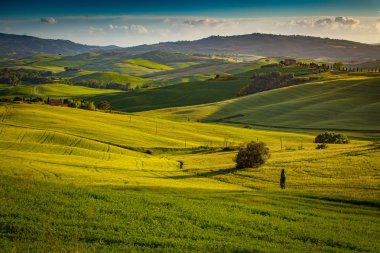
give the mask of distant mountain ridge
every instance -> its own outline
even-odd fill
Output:
[[[150,45],[143,45],[126,48],[128,52],[134,54],[139,53],[143,53],[155,50],[166,51],[187,54],[205,54],[228,55],[254,55],[267,57],[272,56],[285,56],[303,58],[325,58],[337,60],[354,61],[368,61],[380,59],[380,45],[373,45],[350,41],[297,35],[291,36],[254,33],[253,34],[230,36],[215,36],[193,41],[187,41],[167,42]]]
[[[220,55],[233,56],[256,56],[260,57],[283,56],[302,58],[327,59],[346,61],[375,61],[380,59],[380,45],[367,44],[344,40],[295,35],[288,36],[284,35],[263,34],[257,33],[243,35],[229,36],[212,36],[203,39],[192,41],[162,42],[157,44],[147,45],[142,45],[126,48],[122,48],[115,46],[93,46],[80,44],[67,40],[42,39],[25,35],[16,35],[0,33],[0,58],[21,58],[31,56],[37,54],[51,54],[74,55],[91,52],[107,50],[116,53],[143,54],[153,51],[157,52],[152,57],[164,61],[158,51],[185,54]],[[177,57],[173,55],[170,57]]]
[[[31,36],[23,35],[17,35],[0,33],[0,58],[21,58],[31,56],[37,54],[52,54],[73,55],[90,52],[97,51],[112,49],[116,49],[120,47],[114,46],[95,46],[85,45],[66,40],[43,39]]]

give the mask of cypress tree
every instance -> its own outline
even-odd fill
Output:
[[[285,189],[286,183],[286,179],[285,170],[283,169],[282,168],[280,180],[280,185],[281,189]]]

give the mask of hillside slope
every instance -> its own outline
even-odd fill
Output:
[[[110,82],[115,82],[120,83],[126,85],[128,84],[131,88],[133,88],[142,84],[150,82],[150,80],[134,76],[131,76],[126,74],[122,74],[111,72],[97,72],[95,73],[87,74],[78,76],[71,79],[70,80],[75,83],[75,82],[88,81],[95,81],[107,83]]]
[[[374,130],[380,130],[380,76],[360,76],[336,75],[336,79],[309,83],[259,93],[216,103],[197,106],[165,109],[145,113],[183,120],[188,118],[207,121],[220,121],[244,124],[264,125],[274,127],[331,129]]]
[[[105,47],[97,46],[91,46],[75,43],[71,41],[65,40],[61,40],[43,39],[35,37],[24,35],[17,35],[0,33],[0,58],[20,58],[30,56],[37,54],[52,54],[73,55],[87,52],[103,50],[108,49],[114,49],[119,48],[116,46],[109,46]]]
[[[219,101],[235,97],[236,93],[239,89],[247,84],[248,80],[246,79],[239,79],[237,80],[221,81],[211,80],[182,83],[172,85],[148,90],[136,91],[125,93],[98,95],[98,96],[93,98],[97,102],[105,100],[110,101],[113,109],[123,111],[132,112],[150,110],[178,106],[195,105]]]
[[[316,150],[312,135],[239,128],[229,126],[191,122],[176,122],[150,117],[115,114],[43,105],[15,103],[0,105],[0,204],[1,245],[4,252],[53,251],[69,251],[142,252],[208,252],[216,250],[228,252],[277,252],[280,248],[284,252],[330,251],[335,252],[378,252],[380,248],[379,239],[379,180],[380,152],[379,145],[368,141],[352,140],[351,144],[331,144],[327,150]],[[221,151],[227,142],[241,143],[258,139],[268,144],[272,156],[263,167],[237,170],[232,166],[236,151]],[[279,171],[285,167],[287,174],[287,189],[280,190],[278,184]],[[298,149],[282,150],[280,140],[289,148],[302,147]],[[183,161],[184,169],[179,166],[179,161]]]
[[[292,36],[265,34],[254,33],[253,34],[230,36],[214,36],[194,41],[187,41],[169,42],[150,45],[144,45],[127,48],[127,51],[133,53],[141,53],[156,50],[191,54],[198,53],[202,54],[233,55],[279,56],[286,56],[306,58],[325,58],[345,60],[377,60],[380,56],[380,46],[376,45],[372,45],[349,41],[305,36]]]

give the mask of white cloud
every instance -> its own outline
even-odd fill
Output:
[[[333,19],[329,18],[322,18],[324,19],[319,19],[314,22],[313,21],[311,26],[328,26],[332,24],[333,24],[334,20],[333,22]]]
[[[236,20],[230,19],[232,20],[216,19],[188,19],[183,22],[184,24],[192,26],[210,26],[214,27],[229,23],[236,22]]]
[[[42,23],[53,24],[57,23],[57,20],[55,18],[51,17],[44,17],[40,19],[41,24]]]
[[[167,17],[166,17],[162,19],[164,23],[169,23],[173,20],[171,18]]]
[[[290,25],[296,25],[302,27],[312,27],[314,26],[314,22],[310,20],[304,19],[302,20],[292,20],[290,21]],[[278,23],[279,25],[282,23]]]
[[[90,32],[103,32],[104,30],[104,28],[100,27],[98,27],[90,26],[89,29]]]
[[[132,33],[139,34],[148,34],[149,32],[147,28],[145,26],[141,25],[137,25],[133,24],[129,26],[127,25],[114,25],[112,23],[105,27],[98,27],[90,26],[89,28],[89,32],[92,33],[98,32],[102,32],[109,31],[107,32],[116,31],[128,31]]]
[[[130,28],[131,31],[134,31],[140,34],[147,34],[148,32],[147,28],[142,25],[131,25]]]
[[[108,25],[110,26],[106,27],[110,30],[129,30],[130,28],[130,27],[126,25],[122,26],[115,25],[111,24]]]
[[[338,23],[343,24],[341,25],[353,26],[357,25],[361,22],[360,21],[354,18],[342,17],[335,17],[335,22]]]
[[[375,26],[376,30],[380,33],[380,19],[376,22]]]

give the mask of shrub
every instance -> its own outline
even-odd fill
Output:
[[[18,102],[23,101],[23,98],[21,97],[15,97],[14,96],[13,101]]]
[[[260,143],[254,142],[252,142],[247,144],[246,148],[240,148],[237,154],[235,159],[236,163],[236,168],[249,168],[258,167],[264,164],[270,156],[269,151],[270,150],[266,147],[265,143],[259,142]]]
[[[146,150],[145,153],[151,155],[153,154],[153,151],[151,150]]]
[[[315,139],[315,143],[324,143],[341,144],[345,144],[349,143],[349,140],[347,136],[343,134],[338,134],[331,132],[325,132],[325,133],[317,135]]]
[[[318,144],[316,148],[317,149],[324,149],[328,148],[328,145],[325,143],[321,143],[323,144]]]
[[[226,146],[228,147],[223,147],[222,150],[223,152],[234,151],[235,149],[235,148],[231,146]]]
[[[103,110],[109,110],[111,108],[111,104],[107,101],[101,101],[97,106],[98,109]]]

